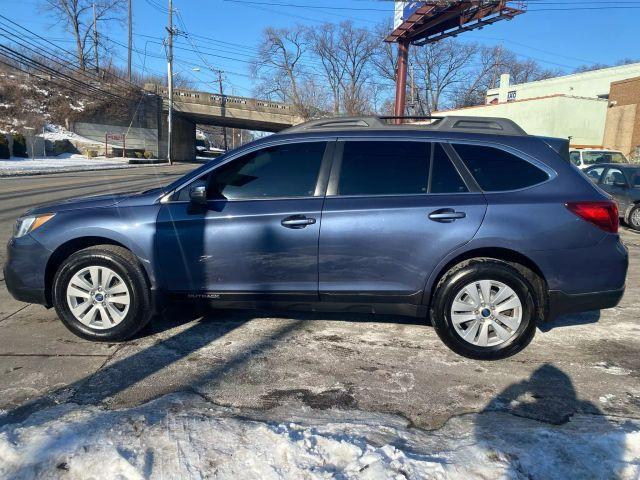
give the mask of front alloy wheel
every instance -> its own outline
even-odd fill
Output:
[[[92,340],[111,341],[128,339],[137,333],[149,320],[153,311],[149,287],[145,273],[137,258],[128,250],[122,247],[113,245],[98,245],[77,251],[62,262],[53,280],[52,300],[59,317],[66,326],[77,335]]]
[[[69,282],[66,293],[68,306],[75,318],[87,327],[100,330],[111,328],[121,323],[128,313],[131,300],[131,295],[128,287],[121,277],[113,270],[107,267],[96,265],[83,268],[74,275]]]

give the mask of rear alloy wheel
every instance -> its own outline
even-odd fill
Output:
[[[518,270],[508,263],[488,258],[477,258],[454,267],[443,276],[436,288],[430,311],[432,323],[438,335],[453,351],[469,358],[488,360],[505,358],[518,352],[528,345],[534,336],[538,314],[533,286]]]
[[[87,339],[104,341],[123,340],[129,338],[139,331],[149,320],[152,312],[149,288],[143,271],[136,257],[129,251],[122,247],[110,245],[100,245],[78,251],[65,260],[54,277],[53,286],[53,303],[62,322],[75,334]]]
[[[640,205],[635,205],[629,213],[628,220],[628,222],[629,226],[635,230],[640,231]]]
[[[454,298],[450,312],[451,319],[456,332],[464,340],[476,346],[487,347],[499,345],[511,339],[516,333],[522,321],[522,302],[513,289],[501,282],[490,280],[479,280],[463,287]]]

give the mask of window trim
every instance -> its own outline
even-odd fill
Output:
[[[288,139],[285,141],[279,140],[260,144],[231,154],[228,159],[214,165],[209,169],[204,171],[199,175],[184,182],[162,196],[160,200],[161,204],[173,204],[190,203],[190,200],[172,200],[171,198],[179,191],[187,187],[195,182],[204,175],[209,175],[215,170],[244,156],[267,148],[300,143],[310,143],[323,142],[326,144],[316,181],[314,191],[314,195],[299,197],[301,196],[292,197],[288,196],[263,198],[263,197],[254,198],[232,199],[211,199],[207,202],[217,202],[221,201],[230,202],[262,201],[283,200],[311,199],[324,197],[336,143],[336,137],[313,137],[309,138]]]
[[[326,197],[331,198],[358,198],[413,197],[459,195],[478,194],[480,190],[474,180],[471,184],[465,176],[465,171],[461,172],[459,167],[451,156],[446,147],[446,143],[435,138],[375,136],[360,136],[356,137],[337,137],[333,163],[326,192]],[[424,193],[372,194],[343,195],[338,193],[338,188],[344,151],[344,143],[352,141],[360,141],[417,142],[430,143],[431,147],[429,153],[428,191]],[[440,144],[467,188],[467,192],[431,193],[431,177],[433,166],[433,157],[436,144]]]
[[[557,177],[557,172],[542,162],[527,154],[517,149],[510,146],[492,142],[463,140],[447,140],[446,142],[451,149],[452,153],[467,173],[471,176],[478,187],[483,194],[499,194],[520,192],[544,185]],[[526,162],[543,171],[548,175],[548,178],[542,182],[516,189],[492,191],[487,191],[481,188],[464,162],[458,153],[455,149],[454,144],[461,144],[475,146],[481,146],[498,149],[515,156],[521,160]]]

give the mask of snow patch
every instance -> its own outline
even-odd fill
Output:
[[[593,367],[603,371],[609,374],[619,376],[624,376],[629,375],[633,372],[631,370],[616,366],[612,364],[605,362],[599,362]]]
[[[288,478],[327,479],[331,478],[356,479],[583,478],[607,478],[636,479],[640,473],[640,420],[576,415],[565,425],[553,426],[503,413],[471,414],[453,418],[441,429],[431,431],[409,428],[403,419],[391,415],[341,411],[287,410],[287,421],[267,416],[269,412],[239,411],[214,406],[195,395],[173,394],[136,408],[111,411],[92,406],[60,405],[37,412],[20,424],[0,427],[0,478],[162,478],[281,479]]]

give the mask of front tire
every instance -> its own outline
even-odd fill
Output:
[[[533,286],[518,270],[506,262],[485,258],[481,258],[464,262],[450,269],[442,278],[436,288],[430,310],[432,323],[438,335],[448,347],[457,353],[469,358],[484,360],[502,359],[513,355],[525,348],[533,339],[538,313]]]
[[[59,317],[66,327],[75,334],[83,338],[96,341],[116,341],[128,339],[137,333],[150,319],[152,310],[149,288],[145,275],[136,257],[125,248],[111,245],[100,245],[83,249],[73,254],[64,261],[56,273],[53,283],[53,304]]]

